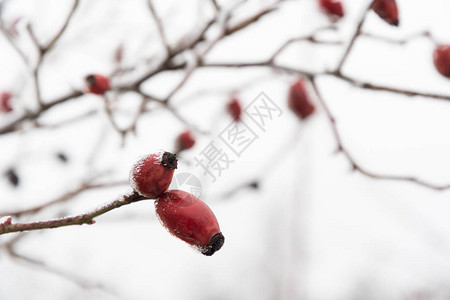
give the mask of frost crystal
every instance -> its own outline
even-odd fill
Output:
[[[137,184],[135,180],[135,176],[132,175],[135,174],[139,174],[145,162],[149,155],[147,155],[139,158],[139,159],[133,166],[130,171],[129,176],[129,182],[133,190],[138,190]]]

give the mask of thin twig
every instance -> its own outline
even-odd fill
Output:
[[[79,0],[74,0],[72,7],[62,26],[52,39],[48,42],[46,46],[42,47],[42,49],[44,53],[52,49],[56,43],[66,30],[79,4]]]
[[[41,66],[44,60],[46,55],[53,47],[65,31],[67,28],[79,3],[79,0],[74,0],[73,5],[63,25],[55,35],[49,42],[46,46],[42,46],[42,45],[38,40],[32,28],[31,24],[27,24],[27,30],[34,45],[38,52],[38,56],[37,61],[33,69],[32,74],[34,89],[37,102],[40,108],[44,106],[43,99],[42,101],[41,93],[39,77]]]
[[[400,45],[404,45],[416,39],[421,38],[426,38],[432,43],[436,45],[439,44],[439,43],[435,37],[428,31],[422,31],[424,32],[420,32],[412,34],[404,38],[400,39],[389,38],[384,36],[381,36],[370,33],[366,33],[364,32],[359,35],[362,37],[369,38],[374,40],[378,40],[387,43]]]
[[[147,199],[134,192],[133,193],[124,195],[118,199],[95,209],[89,212],[78,215],[43,221],[27,223],[22,223],[0,224],[0,235],[8,233],[17,232],[46,229],[57,228],[67,226],[87,224],[90,225],[95,223],[94,218],[95,218],[117,208],[142,200]]]
[[[18,253],[13,247],[9,246],[4,248],[6,252],[11,258],[27,264],[38,268],[47,272],[61,277],[74,283],[83,289],[92,290],[92,289],[99,290],[106,292],[110,294],[115,294],[114,292],[108,289],[103,285],[99,283],[95,283],[90,280],[87,280],[76,275],[59,269],[54,267],[50,266],[44,262]]]
[[[171,48],[167,40],[162,23],[162,22],[155,9],[153,5],[152,0],[147,0],[147,3],[151,14],[156,25],[159,36],[164,47],[168,57],[171,56],[171,52],[172,52]]]
[[[19,56],[27,68],[28,66],[29,68],[29,62],[27,57],[25,54],[19,47],[15,42],[11,36],[3,26],[1,26],[0,29],[0,31],[5,37],[9,43]]]
[[[346,81],[352,85],[359,88],[371,90],[376,91],[382,91],[412,97],[416,97],[416,96],[433,99],[446,101],[450,101],[450,95],[445,95],[441,94],[431,93],[416,91],[406,89],[391,87],[380,85],[358,80],[342,74],[331,73],[330,75],[332,75],[339,79]]]
[[[91,190],[118,186],[121,185],[127,185],[129,181],[118,181],[114,182],[96,184],[84,183],[84,182],[74,189],[59,196],[54,199],[44,203],[36,205],[36,206],[19,210],[9,211],[0,212],[0,216],[8,216],[19,217],[25,215],[34,214],[52,206],[59,203],[65,202],[84,192]]]
[[[450,189],[450,184],[437,185],[417,178],[412,176],[404,176],[384,174],[371,171],[365,168],[360,164],[356,160],[342,141],[342,137],[338,129],[336,119],[330,109],[320,92],[320,91],[314,78],[311,82],[315,93],[319,102],[323,108],[328,119],[334,136],[338,147],[337,150],[343,154],[350,163],[352,167],[352,169],[366,176],[374,179],[395,181],[399,181],[410,182],[431,189],[440,191]]]
[[[364,12],[357,25],[354,34],[353,34],[347,47],[344,52],[344,53],[339,62],[337,66],[336,71],[337,73],[341,73],[342,69],[342,68],[348,57],[353,47],[355,42],[362,32],[362,27],[369,11],[372,5],[372,3],[376,0],[371,0],[369,5],[365,8]]]
[[[47,103],[43,103],[41,107],[37,110],[33,112],[28,111],[23,114],[10,123],[0,128],[0,134],[3,134],[13,132],[18,129],[20,125],[26,121],[33,121],[37,119],[45,112],[58,105],[70,100],[75,99],[85,94],[81,91],[73,91],[70,93],[65,95],[58,98]]]
[[[287,47],[293,43],[303,41],[307,41],[313,43],[319,44],[334,45],[339,45],[343,43],[339,41],[326,41],[318,40],[316,37],[317,33],[318,33],[325,30],[334,30],[337,28],[333,25],[328,25],[323,27],[318,28],[309,34],[307,35],[303,35],[298,37],[292,38],[284,42],[272,55],[269,59],[270,62],[273,62],[278,55],[284,51]]]
[[[413,97],[417,96],[427,98],[446,101],[450,101],[450,95],[423,92],[406,89],[385,86],[358,80],[341,73],[336,73],[335,71],[329,72],[311,72],[301,69],[278,65],[268,61],[260,61],[262,62],[242,63],[217,63],[211,62],[202,64],[198,67],[213,68],[234,68],[257,67],[261,67],[270,68],[274,70],[281,71],[288,73],[291,73],[308,78],[314,78],[323,75],[333,76],[334,77],[345,81],[358,88],[376,91],[383,91],[406,96]]]
[[[59,128],[63,126],[71,125],[71,124],[79,122],[79,121],[87,119],[98,114],[98,110],[91,110],[82,114],[69,118],[57,123],[47,124],[45,123],[35,122],[36,124],[35,128],[50,129],[55,129]]]
[[[220,7],[217,2],[216,0],[210,0],[211,3],[214,8],[216,13],[220,12]]]

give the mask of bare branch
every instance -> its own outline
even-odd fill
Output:
[[[63,126],[70,125],[72,124],[91,117],[97,115],[98,111],[96,110],[90,110],[85,113],[69,118],[58,123],[49,124],[41,123],[36,121],[35,123],[36,127],[34,128],[50,129],[54,129],[59,128]]]
[[[316,81],[313,79],[311,82],[316,95],[318,100],[323,108],[328,119],[334,136],[338,147],[338,151],[342,153],[350,163],[353,169],[364,175],[374,179],[396,181],[400,181],[409,182],[428,188],[439,191],[450,189],[450,184],[439,185],[424,181],[412,176],[404,176],[384,174],[374,172],[367,169],[360,165],[352,155],[348,149],[344,144],[342,140],[342,137],[338,129],[336,119],[321,94],[317,85]]]
[[[416,39],[421,38],[425,38],[429,40],[432,43],[436,45],[439,44],[439,43],[435,37],[428,31],[422,31],[424,32],[420,32],[413,34],[401,39],[395,39],[368,33],[363,32],[360,36],[363,37],[369,38],[374,40],[378,40],[387,43],[400,45],[404,45]]]
[[[42,50],[44,53],[52,49],[56,43],[66,30],[79,4],[79,0],[74,0],[73,5],[63,25],[51,40],[48,42],[46,46],[42,47]]]
[[[233,26],[227,26],[225,30],[224,35],[227,36],[231,35],[236,32],[244,29],[250,25],[255,23],[259,20],[264,16],[278,9],[278,6],[272,6],[266,8],[255,14]]]
[[[18,253],[11,244],[7,244],[4,248],[6,252],[11,258],[16,260],[38,268],[47,272],[61,277],[74,283],[83,289],[97,289],[111,294],[115,294],[100,283],[94,283],[89,280],[84,279],[74,274],[59,269],[54,267],[50,266],[44,262]]]
[[[318,28],[311,33],[310,34],[297,37],[288,40],[281,45],[272,55],[269,59],[269,62],[273,62],[277,56],[281,54],[287,47],[293,43],[302,41],[306,41],[317,44],[335,45],[339,45],[343,43],[339,41],[326,41],[318,40],[316,37],[317,33],[318,33],[325,30],[334,30],[337,28],[333,25],[329,25],[327,26]]]
[[[450,95],[437,94],[433,93],[429,93],[398,88],[385,86],[358,80],[342,74],[342,73],[331,72],[317,73],[275,64],[269,61],[260,61],[262,62],[244,63],[204,63],[198,67],[219,68],[235,68],[258,67],[265,67],[284,72],[297,74],[311,79],[323,75],[328,75],[346,81],[355,87],[377,91],[383,91],[412,97],[417,96],[433,99],[446,101],[450,101]]]
[[[370,3],[365,9],[356,27],[356,31],[355,32],[352,36],[348,45],[336,68],[336,72],[340,73],[344,64],[346,61],[350,52],[352,49],[357,38],[361,35],[362,31],[362,27],[374,0],[371,0]]]
[[[25,215],[34,214],[52,206],[59,203],[65,202],[84,192],[91,190],[112,187],[122,185],[127,185],[129,181],[117,181],[115,182],[104,183],[98,184],[82,183],[76,188],[55,198],[55,199],[49,201],[29,208],[11,211],[0,212],[0,216],[8,216],[19,217]]]
[[[217,2],[216,0],[210,0],[210,1],[216,12],[219,12],[220,11],[220,7]]]
[[[277,71],[282,71],[287,73],[291,73],[303,76],[309,78],[320,75],[316,73],[289,67],[275,64],[269,61],[259,61],[261,62],[243,63],[204,63],[198,66],[200,67],[213,68],[232,68],[259,67],[270,68]]]
[[[19,232],[35,230],[57,228],[67,226],[87,224],[90,225],[95,223],[94,218],[95,218],[117,208],[142,200],[147,199],[142,196],[134,192],[132,193],[123,195],[118,199],[102,206],[92,211],[75,216],[66,217],[44,221],[41,221],[29,223],[22,223],[0,224],[0,235],[3,234],[15,232]]]
[[[19,47],[15,42],[11,36],[3,26],[0,26],[0,32],[2,33],[9,43],[14,49],[21,59],[25,65],[25,66],[29,67],[29,62],[27,57],[25,54]]]
[[[167,56],[170,56],[172,51],[170,46],[167,40],[163,27],[162,22],[157,13],[153,5],[152,0],[147,0],[147,3],[151,14],[156,25],[159,36],[167,54]]]
[[[34,88],[37,102],[40,108],[44,105],[41,95],[39,79],[39,75],[42,63],[44,59],[46,54],[50,51],[62,35],[66,29],[79,3],[79,0],[74,0],[74,3],[69,14],[66,19],[63,25],[53,38],[50,41],[46,46],[42,46],[38,40],[30,24],[27,24],[27,30],[33,43],[38,51],[38,56],[37,61],[33,69],[32,75]]]
[[[188,67],[188,68],[185,72],[185,74],[183,78],[167,96],[163,101],[163,102],[168,103],[173,96],[182,88],[191,76],[195,70],[197,66],[198,65],[193,65],[195,66]]]
[[[413,97],[418,96],[433,99],[446,101],[450,101],[450,95],[445,95],[432,93],[428,93],[398,88],[379,85],[357,80],[342,74],[331,73],[330,75],[332,75],[349,83],[356,87],[376,91],[381,91]]]
[[[75,99],[85,94],[80,91],[73,91],[68,94],[47,103],[43,103],[41,107],[37,111],[33,112],[29,111],[20,116],[10,123],[0,128],[0,134],[3,134],[13,132],[18,129],[21,124],[26,121],[33,121],[39,118],[43,113],[52,108],[60,104],[70,100]]]
[[[38,52],[42,52],[42,47],[39,42],[37,38],[31,25],[31,24],[28,23],[26,26],[26,28],[31,40],[36,48],[37,49],[40,51]]]

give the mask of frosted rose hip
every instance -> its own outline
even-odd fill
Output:
[[[215,216],[211,209],[202,201],[193,195],[189,193],[179,190],[170,190],[163,194],[155,203],[155,210],[158,217],[163,225],[171,234],[188,243],[197,247],[203,255],[211,256],[223,246],[224,242],[224,237],[220,230],[219,225]]]
[[[159,153],[151,154],[144,157],[135,163],[131,169],[129,179],[130,184],[136,192],[137,192],[141,195],[151,199],[156,199],[167,190],[172,180],[174,171],[177,167],[177,155],[167,152],[161,152]]]
[[[195,139],[190,130],[186,130],[177,137],[176,144],[177,152],[180,151],[186,150],[192,148],[195,144]]]
[[[372,5],[371,7],[374,12],[387,23],[394,26],[398,26],[399,24],[399,19],[398,8],[395,0],[375,0]]]
[[[288,106],[299,118],[304,119],[311,115],[315,111],[315,107],[313,103],[310,98],[309,94],[306,87],[306,83],[304,79],[300,79],[294,83],[290,88],[288,98]]]
[[[437,47],[436,48],[433,53],[433,58],[434,64],[436,68],[440,74],[446,77],[450,77],[450,45],[441,45]]]
[[[227,110],[233,119],[234,120],[239,121],[241,117],[242,112],[242,108],[240,103],[238,99],[236,98],[232,98],[230,102],[227,105]]]
[[[98,74],[90,74],[92,75],[88,75],[85,79],[86,83],[86,92],[101,95],[103,94],[110,89],[110,85],[109,80],[108,78],[102,75]]]
[[[329,15],[339,17],[343,17],[344,15],[344,10],[341,2],[336,0],[319,0],[319,4],[322,9]]]
[[[7,113],[12,111],[13,109],[11,105],[11,102],[12,94],[8,92],[3,92],[1,93],[0,94],[0,112],[2,112]]]

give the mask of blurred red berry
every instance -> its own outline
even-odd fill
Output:
[[[181,151],[189,149],[193,147],[195,143],[195,139],[190,130],[186,130],[177,137],[176,143],[176,147],[178,151]]]
[[[162,195],[155,203],[156,214],[165,228],[173,235],[186,242],[197,247],[203,255],[211,256],[223,246],[224,242],[224,237],[221,232],[216,217],[209,207],[202,201],[193,195],[180,190],[170,190]]]
[[[12,221],[12,217],[10,216],[4,216],[6,217],[1,217],[0,220],[0,227],[2,226],[6,226],[11,225]]]
[[[96,74],[90,74],[92,75],[88,75],[85,79],[87,87],[86,90],[89,94],[90,93],[101,95],[103,94],[110,89],[110,85],[109,80],[108,78],[102,75]]]
[[[242,113],[242,108],[240,103],[238,99],[236,98],[232,98],[230,102],[227,105],[227,110],[233,119],[234,120],[240,120]]]
[[[322,9],[329,15],[339,17],[343,17],[344,15],[344,10],[341,1],[335,0],[319,0],[319,4]]]
[[[399,21],[398,8],[395,0],[375,0],[372,5],[371,7],[374,12],[387,23],[394,26],[398,26],[399,25]]]
[[[288,106],[298,117],[302,119],[306,118],[312,114],[315,110],[315,106],[312,102],[306,88],[306,83],[304,79],[299,79],[290,87],[288,99]]]
[[[0,95],[0,112],[2,112],[7,113],[12,111],[13,109],[11,105],[11,102],[12,94],[8,92],[2,92]]]
[[[434,64],[439,73],[446,77],[450,77],[450,45],[441,45],[436,47],[433,53],[433,56]]]
[[[172,180],[174,171],[177,167],[177,155],[167,152],[159,152],[161,153],[152,154],[145,156],[135,163],[131,169],[129,179],[130,184],[136,192],[143,196],[151,199],[155,199],[162,195],[168,188]]]

